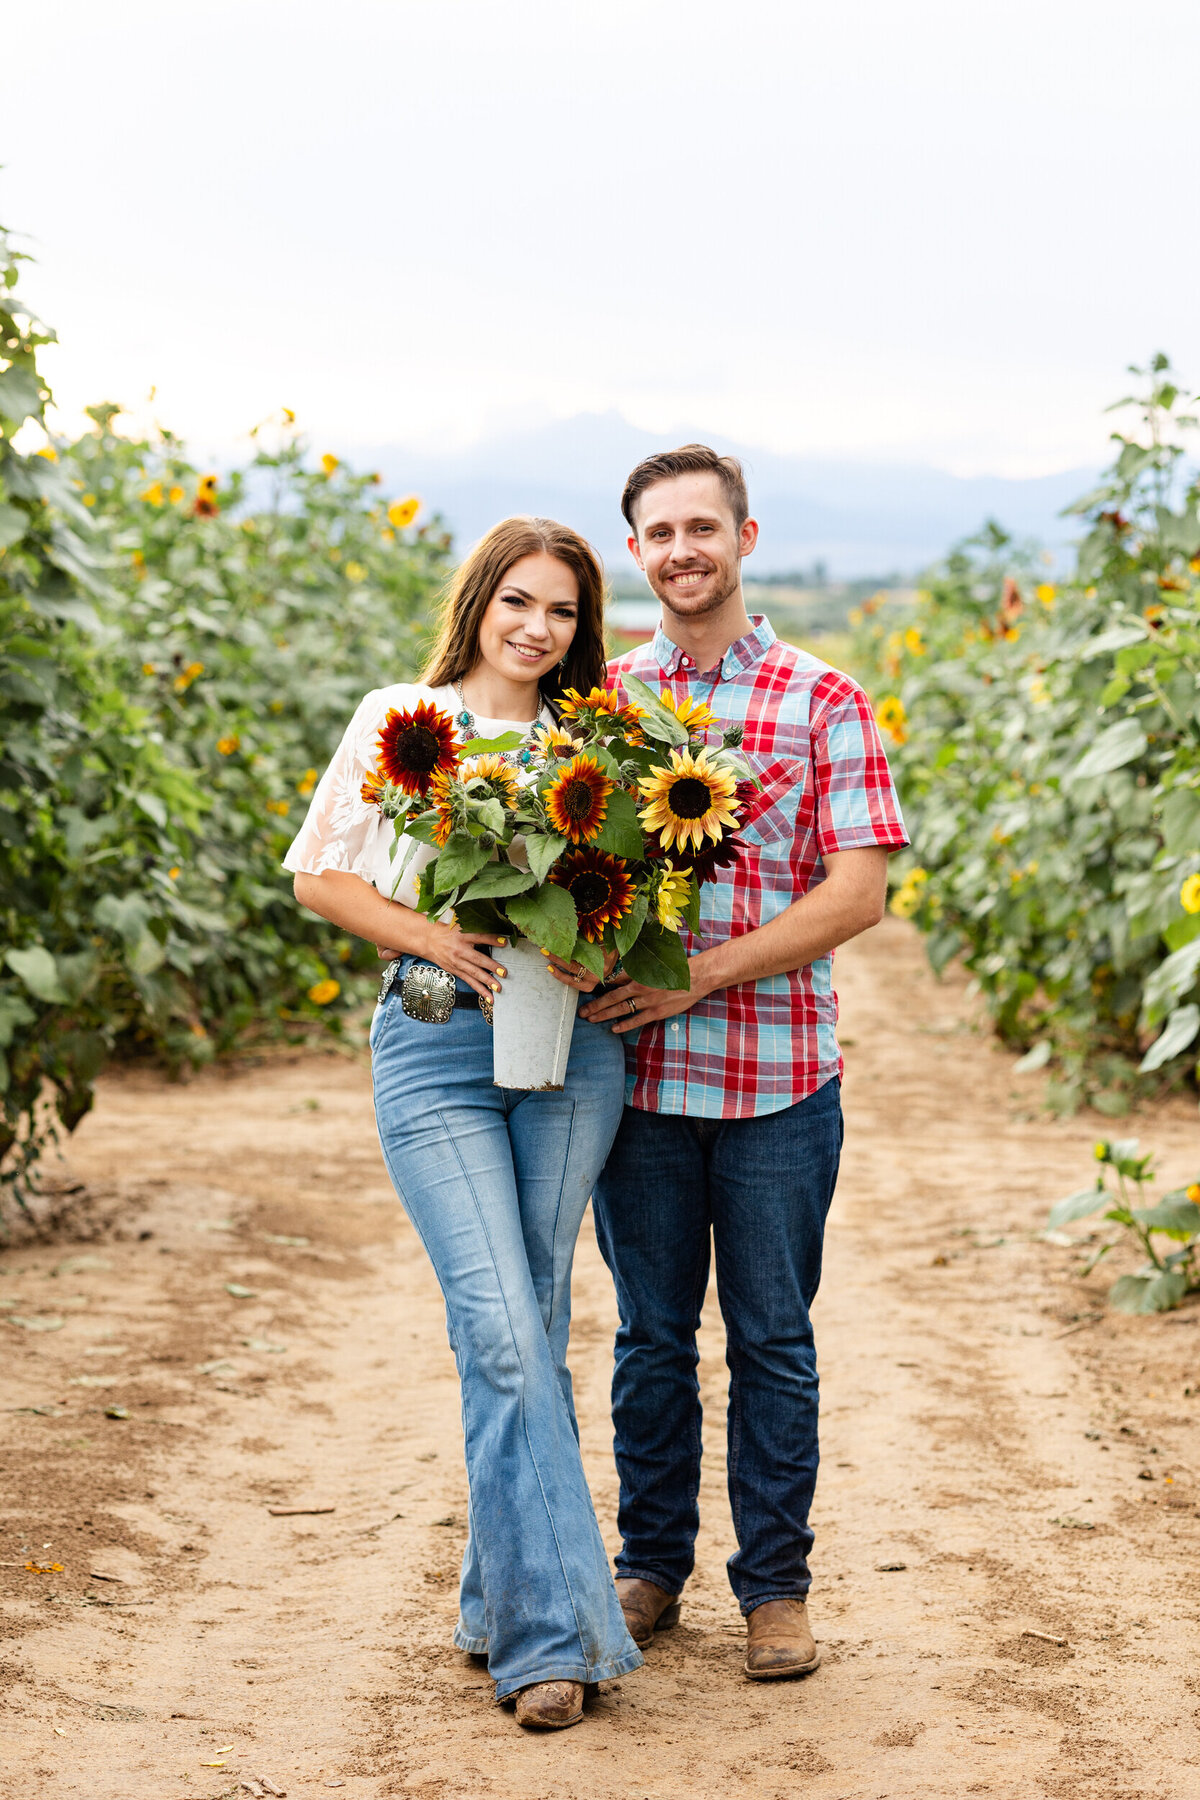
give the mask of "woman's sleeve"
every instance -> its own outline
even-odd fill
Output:
[[[334,756],[313,793],[308,812],[282,863],[288,872],[316,874],[332,871],[352,872],[371,883],[374,873],[374,857],[380,819],[377,808],[361,799],[362,783],[373,768],[375,735],[380,722],[378,691],[369,693],[360,704],[345,731]]]

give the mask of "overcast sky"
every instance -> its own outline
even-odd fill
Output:
[[[324,446],[461,443],[495,427],[612,407],[654,430],[682,423],[777,449],[930,461],[959,472],[1039,473],[1100,458],[1127,364],[1163,346],[1200,383],[1200,233],[1197,229],[1194,78],[1200,57],[1200,6],[1186,0],[604,0],[104,0],[44,0],[6,11],[0,216],[40,259],[29,290],[64,342],[48,367],[65,412],[102,397],[137,406],[155,383],[155,414],[205,450],[226,450],[247,426],[286,403]]]

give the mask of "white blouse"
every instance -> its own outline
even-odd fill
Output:
[[[453,717],[459,742],[464,738],[456,716],[463,708],[451,686],[434,689],[418,684],[396,684],[367,693],[356,710],[331,761],[313,793],[308,812],[282,863],[288,872],[316,874],[332,871],[354,873],[394,900],[414,907],[420,872],[438,852],[402,834],[393,857],[388,854],[395,840],[394,822],[384,817],[378,807],[361,799],[362,784],[375,768],[379,733],[391,708],[410,711],[423,700]],[[529,722],[486,718],[475,714],[476,735],[490,739],[512,730],[524,735],[530,728]],[[543,703],[538,721],[548,726],[554,722],[549,707]]]

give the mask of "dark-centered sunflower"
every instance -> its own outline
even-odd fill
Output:
[[[646,804],[639,817],[646,832],[658,832],[661,848],[700,849],[706,839],[715,842],[720,840],[725,827],[737,827],[736,780],[731,772],[710,761],[708,750],[671,749],[668,753],[669,767],[654,766],[650,777],[639,781],[640,792]]]
[[[448,714],[425,702],[420,702],[412,712],[390,709],[378,736],[377,769],[403,791],[424,797],[428,793],[432,776],[439,771],[454,771],[459,759],[453,722]]]
[[[576,906],[579,932],[590,942],[599,942],[607,925],[616,925],[633,907],[635,889],[624,860],[608,853],[587,848],[564,851],[551,868],[549,879],[569,892]]]
[[[544,796],[547,814],[556,830],[577,845],[589,842],[601,829],[606,814],[608,797],[613,790],[613,785],[594,758],[580,753],[565,765],[545,790]]]

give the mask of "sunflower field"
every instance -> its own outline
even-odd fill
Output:
[[[19,301],[20,257],[0,233],[0,1097],[0,1178],[18,1194],[56,1124],[71,1129],[89,1109],[95,1075],[113,1053],[149,1054],[174,1070],[266,1032],[298,1036],[342,1024],[349,1006],[368,995],[378,967],[370,946],[331,941],[327,926],[297,908],[278,864],[314,784],[363,692],[416,670],[431,604],[448,568],[450,541],[436,519],[419,524],[416,498],[385,499],[376,476],[356,474],[327,454],[312,467],[290,413],[259,429],[246,467],[218,475],[196,467],[169,431],[142,442],[120,434],[117,406],[91,408],[92,427],[75,443],[51,439],[42,423],[49,395],[38,371],[38,350],[53,337]]]
[[[1072,507],[1083,533],[1067,577],[1049,580],[1046,561],[992,524],[931,571],[913,609],[892,625],[869,603],[855,615],[854,666],[870,691],[902,792],[914,849],[895,870],[891,908],[923,929],[935,968],[959,957],[971,971],[1002,1039],[1024,1050],[1027,1069],[1050,1065],[1050,1103],[1066,1110],[1084,1100],[1115,1116],[1138,1090],[1197,1081],[1200,1007],[1200,488],[1186,452],[1198,425],[1164,356],[1137,373],[1144,391],[1119,405],[1139,408],[1140,427],[1114,436],[1115,460],[1099,486]]]

